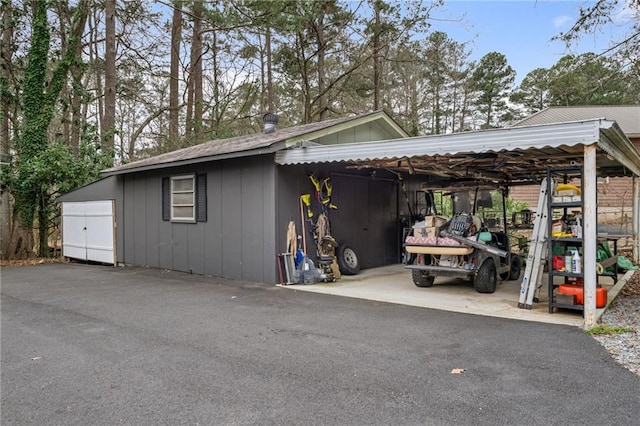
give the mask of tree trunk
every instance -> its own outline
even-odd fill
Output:
[[[327,117],[327,107],[325,89],[325,80],[326,74],[325,63],[326,47],[324,33],[324,11],[321,11],[316,24],[316,29],[318,48],[317,68],[318,88],[318,95],[317,102],[319,114],[319,121],[324,121]]]
[[[33,251],[33,229],[23,227],[18,214],[13,214],[13,223],[10,242],[9,245],[9,249],[7,258],[14,259],[26,259],[32,257]]]
[[[201,2],[194,2],[193,7],[193,15],[194,23],[192,47],[194,54],[195,60],[193,72],[194,88],[194,134],[196,143],[203,141],[203,85],[202,44],[202,23],[203,7]]]
[[[72,76],[72,89],[70,95],[71,110],[70,115],[71,123],[68,144],[72,153],[76,159],[79,155],[80,135],[85,119],[82,110],[82,103],[83,99],[82,92],[82,77],[83,71],[77,66],[73,66],[70,72]]]
[[[169,95],[169,138],[174,144],[179,138],[179,88],[180,54],[180,44],[182,40],[182,0],[174,0],[174,4],[172,24],[171,47],[170,82]]]
[[[373,110],[375,111],[379,110],[380,104],[379,99],[381,88],[380,55],[380,5],[378,2],[374,2],[374,12],[375,18],[373,40],[373,77],[374,91]]]
[[[104,152],[113,152],[114,147],[115,131],[116,85],[117,78],[116,73],[116,51],[115,34],[116,12],[116,0],[105,0],[105,81],[104,126],[101,130],[102,136],[102,148]]]
[[[105,125],[104,110],[103,83],[103,67],[99,66],[94,66],[95,74],[95,82],[97,97],[97,101],[98,121],[100,129],[106,128]],[[89,31],[90,45],[89,49],[90,63],[97,64],[99,60],[100,56],[98,52],[98,43],[97,24],[98,20],[97,16],[98,12],[96,8],[93,11],[92,17],[89,21]]]
[[[298,44],[297,55],[297,61],[300,67],[301,76],[301,101],[303,109],[303,124],[311,123],[313,118],[311,104],[311,84],[309,80],[308,70],[308,66],[304,51],[305,39],[305,35],[298,31],[296,35]]]
[[[211,110],[212,122],[210,130],[214,135],[218,135],[221,129],[221,124],[225,111],[222,102],[220,89],[221,85],[219,78],[222,71],[220,69],[218,59],[219,55],[218,44],[218,40],[216,31],[213,31],[211,37],[211,52],[213,88],[212,111]]]
[[[9,167],[10,157],[10,117],[9,112],[11,108],[11,99],[7,96],[9,92],[7,87],[10,77],[11,64],[12,60],[11,43],[13,36],[13,30],[11,16],[12,4],[11,0],[6,0],[2,5],[2,31],[0,49],[0,163],[0,168],[5,169]],[[11,236],[11,217],[10,194],[8,188],[2,187],[0,191],[0,254],[2,258],[7,258],[10,252],[9,248]]]
[[[39,257],[48,257],[49,255],[48,241],[50,220],[49,213],[49,205],[50,201],[48,196],[45,191],[41,191],[38,197],[38,202],[39,206],[38,213],[38,237],[39,235],[38,254]]]
[[[274,95],[273,91],[272,70],[272,64],[271,41],[271,28],[267,26],[265,37],[266,58],[267,76],[267,112],[275,112],[274,107]]]
[[[62,139],[65,141],[69,141],[71,130],[71,112],[69,107],[72,94],[70,93],[68,85],[65,85],[60,95],[61,99],[64,99],[61,114]],[[69,15],[68,5],[62,2],[57,2],[57,8],[60,39],[61,51],[66,51],[67,47],[67,42],[66,35],[67,31],[66,24],[67,22],[65,18]]]
[[[195,105],[196,67],[197,69],[196,63],[198,60],[198,56],[196,48],[197,43],[196,38],[196,25],[195,12],[198,8],[198,4],[194,4],[191,11],[194,21],[194,26],[191,43],[190,53],[189,74],[187,80],[187,100],[186,123],[186,135],[192,144],[196,136],[195,115]]]

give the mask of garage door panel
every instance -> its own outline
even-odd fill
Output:
[[[97,213],[95,216],[87,216],[86,221],[87,235],[86,239],[87,251],[87,260],[91,260],[110,263],[114,263],[113,257],[114,253],[113,220],[112,216],[104,216]]]
[[[66,257],[86,260],[86,249],[84,245],[74,244],[68,244],[64,243],[63,246],[63,256]]]
[[[63,256],[73,258],[115,264],[114,209],[113,201],[72,202],[65,202],[62,207],[63,239]]]
[[[62,206],[62,218],[63,240],[63,256],[67,257],[85,259],[86,257],[86,241],[84,228],[85,224],[84,207],[83,203],[66,202]]]
[[[85,216],[85,203],[81,202],[65,202],[62,207],[62,211],[64,216]]]
[[[85,216],[109,217],[113,217],[113,206],[111,201],[96,201],[92,202],[85,202]]]
[[[368,237],[369,209],[367,208],[368,204],[368,184],[367,180],[360,177],[332,176],[333,189],[332,202],[339,208],[330,214],[332,236],[337,239],[339,244],[349,243],[358,255],[362,267],[368,267],[367,251],[369,242]]]
[[[106,247],[95,247],[87,246],[86,253],[87,251],[87,260],[95,261],[110,264],[114,264],[114,254],[113,250]]]

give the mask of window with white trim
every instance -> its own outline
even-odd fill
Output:
[[[187,223],[207,222],[207,174],[197,174],[180,175],[162,178],[162,220],[167,221]]]
[[[171,221],[182,221],[195,222],[195,175],[187,175],[185,176],[179,176],[171,177]]]

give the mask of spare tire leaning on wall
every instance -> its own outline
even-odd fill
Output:
[[[345,275],[357,275],[360,270],[360,264],[359,259],[355,251],[352,246],[347,243],[344,243],[339,246],[338,250],[337,257],[338,264],[340,268],[340,272]]]

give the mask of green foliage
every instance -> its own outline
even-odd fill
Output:
[[[550,71],[544,68],[536,68],[525,76],[519,87],[513,93],[510,98],[512,102],[521,104],[525,106],[528,113],[532,114],[541,110],[548,106]]]
[[[571,55],[564,56],[550,69],[549,88],[549,105],[569,106],[576,105],[611,105],[627,103],[626,86],[624,74],[621,70],[621,66],[616,60],[589,53],[577,56]]]
[[[46,74],[50,39],[50,34],[47,19],[46,2],[38,2],[32,24],[32,38],[31,47],[28,54],[28,63],[25,73],[23,92],[24,105],[23,103],[24,119],[22,135],[15,141],[20,157],[17,165],[18,175],[16,182],[13,186],[15,198],[15,207],[21,218],[23,224],[27,229],[32,226],[37,205],[37,200],[40,190],[42,174],[33,172],[38,169],[39,162],[38,157],[45,149],[47,142],[47,132],[49,121],[43,110],[45,99],[44,87]]]
[[[439,191],[434,193],[434,201],[438,214],[448,217],[453,217],[453,204],[450,196],[444,195]]]
[[[539,68],[530,72],[511,96],[511,101],[524,105],[530,114],[550,106],[607,105],[636,104],[640,98],[640,86],[638,82],[637,72],[633,67],[625,71],[621,62],[616,59],[588,53],[580,55],[567,55],[563,57],[550,69]]]
[[[45,146],[43,150],[29,158],[22,160],[19,167],[12,164],[2,169],[2,185],[11,188],[15,192],[20,192],[36,194],[45,194],[55,197],[97,179],[100,171],[112,165],[112,157],[110,152],[105,153],[100,150],[100,144],[94,127],[79,144],[79,157],[74,157],[69,147],[65,142],[60,140]]]
[[[523,210],[528,209],[529,206],[527,202],[523,202],[515,200],[508,196],[505,200],[506,209],[507,213],[507,218],[512,218],[514,214]]]
[[[516,73],[507,63],[507,59],[503,54],[496,52],[491,52],[482,57],[471,77],[478,95],[477,101],[479,110],[486,118],[484,127],[493,127],[495,120],[495,114],[506,109],[506,104],[503,99],[506,97],[515,79]]]
[[[585,333],[592,335],[603,335],[610,336],[627,333],[634,333],[635,331],[634,329],[629,327],[623,326],[616,326],[601,324],[585,330]]]
[[[9,186],[14,197],[14,209],[21,221],[21,226],[31,232],[36,215],[38,219],[38,237],[40,244],[40,255],[46,255],[49,220],[52,209],[52,189],[59,185],[60,174],[57,167],[64,163],[64,156],[59,144],[49,145],[49,127],[54,115],[57,100],[62,89],[67,84],[67,76],[70,66],[75,62],[87,15],[87,0],[80,0],[77,4],[67,42],[66,50],[56,65],[50,70],[49,58],[51,37],[47,14],[47,1],[33,2],[34,14],[31,24],[31,43],[27,56],[27,66],[24,72],[23,95],[21,130],[14,139],[17,154],[16,161],[12,163],[11,174],[3,172],[3,183]],[[61,146],[68,151],[69,147]]]

